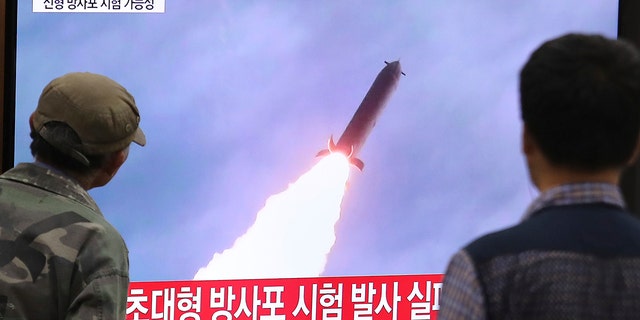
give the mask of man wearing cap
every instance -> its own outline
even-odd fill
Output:
[[[133,96],[119,84],[105,76],[86,72],[67,74],[53,80],[43,89],[36,109],[30,117],[31,133],[31,152],[35,159],[35,163],[22,163],[0,176],[0,319],[124,319],[129,281],[128,250],[121,235],[105,218],[87,190],[107,184],[126,160],[131,142],[143,146],[147,140],[139,127],[140,117]]]

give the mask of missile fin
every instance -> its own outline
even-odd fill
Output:
[[[331,136],[327,144],[327,149],[322,150],[317,153],[316,156],[317,157],[322,157],[327,155],[333,152],[336,148],[336,146],[333,140],[333,136]]]
[[[349,159],[350,163],[359,169],[361,171],[363,171],[364,165],[363,161],[357,158],[353,157]]]

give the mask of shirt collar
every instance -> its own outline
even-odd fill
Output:
[[[540,194],[530,205],[525,213],[523,220],[530,218],[536,212],[544,208],[552,206],[565,205],[596,203],[603,203],[615,205],[621,207],[625,207],[625,203],[623,199],[622,194],[618,186],[610,183],[599,183],[590,182],[586,183],[574,183],[561,185],[550,189]]]
[[[90,208],[100,214],[100,210],[95,202],[85,189],[75,180],[62,172],[43,163],[20,163],[13,168],[2,174],[0,178],[16,181],[22,183],[31,185],[74,200]]]
[[[47,172],[50,172],[61,177],[71,180],[79,184],[77,180],[71,176],[64,172],[46,163],[40,161],[36,161],[32,163],[49,171]]]

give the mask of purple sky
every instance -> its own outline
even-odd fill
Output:
[[[406,73],[359,156],[366,163],[364,172],[353,170],[336,229],[336,242],[328,258],[324,276],[442,273],[452,253],[476,236],[515,223],[536,193],[529,183],[519,147],[520,129],[516,75],[531,51],[544,40],[570,31],[595,32],[616,36],[617,0],[459,1],[371,1],[281,1],[277,4],[257,1],[170,1],[164,14],[33,14],[29,2],[20,2],[18,22],[16,162],[30,161],[27,119],[43,86],[53,78],[71,71],[90,71],[108,75],[128,88],[138,103],[148,144],[145,148],[132,147],[129,159],[111,185],[91,191],[107,218],[120,230],[130,249],[131,275],[134,281],[191,279],[199,268],[206,266],[214,253],[225,250],[250,227],[268,197],[281,191],[316,164],[315,154],[325,147],[330,134],[338,138],[386,60],[400,60]]]

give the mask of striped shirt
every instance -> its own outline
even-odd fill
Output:
[[[438,319],[632,319],[640,317],[640,222],[622,209],[624,204],[619,188],[615,185],[600,183],[580,183],[563,185],[544,192],[530,205],[519,225],[479,238],[455,254],[450,261],[445,276]]]

